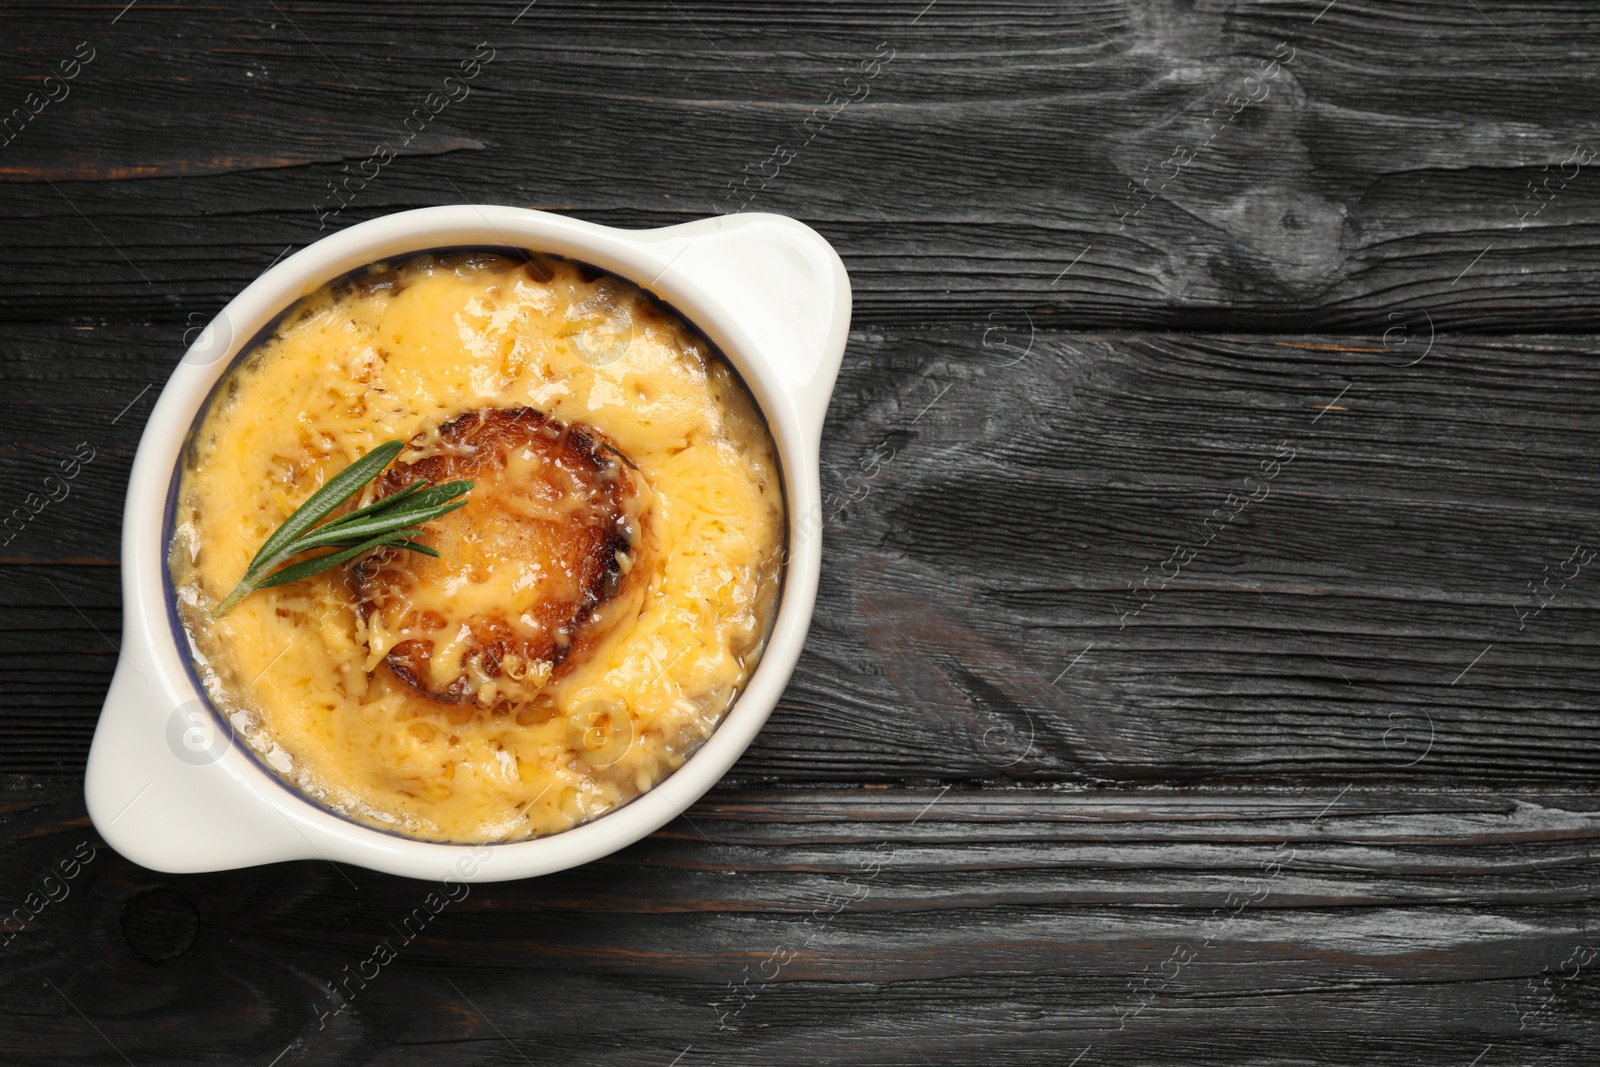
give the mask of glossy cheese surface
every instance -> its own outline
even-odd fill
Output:
[[[307,297],[220,383],[185,452],[169,564],[196,666],[213,702],[270,767],[309,797],[353,819],[421,839],[464,842],[512,840],[556,832],[602,814],[657,784],[711,734],[755,666],[775,608],[785,524],[780,474],[767,428],[743,384],[708,346],[666,309],[629,284],[549,256],[524,263],[487,254],[466,254],[381,266]],[[252,594],[219,618],[211,615],[265,539],[328,478],[385,440],[410,441],[395,470],[451,447],[439,432],[458,416],[488,408],[533,409],[559,425],[590,425],[631,462],[643,505],[630,566],[644,567],[603,610],[603,626],[550,678],[547,666],[512,670],[487,690],[492,699],[434,700],[383,666],[399,637],[361,612],[361,573],[349,566]],[[471,498],[457,516],[474,532],[469,586],[428,578],[449,570],[418,568],[403,594],[439,613],[463,601],[481,615],[529,619],[530,561],[515,556],[516,537],[495,537],[493,502]],[[583,502],[546,495],[531,504],[540,520],[555,523]],[[464,667],[444,637],[438,642],[439,683]],[[347,505],[368,504],[379,490],[375,483]]]

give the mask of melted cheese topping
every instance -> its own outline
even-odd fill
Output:
[[[755,666],[775,605],[785,521],[773,444],[753,401],[730,369],[675,317],[636,288],[607,275],[592,281],[566,261],[542,257],[530,264],[477,255],[415,258],[391,273],[376,266],[366,279],[330,286],[295,305],[269,337],[223,378],[195,429],[182,472],[170,561],[181,616],[209,697],[272,768],[306,795],[353,819],[422,839],[461,842],[512,840],[556,832],[606,812],[657,784],[709,736]],[[587,658],[553,681],[510,664],[494,684],[514,700],[497,713],[430,700],[378,667],[396,637],[358,618],[354,576],[345,566],[281,587],[256,591],[218,619],[209,611],[233,587],[264,540],[327,479],[378,444],[399,438],[443,449],[436,429],[461,412],[487,406],[532,406],[562,421],[584,421],[605,433],[636,465],[653,498],[639,595],[606,605],[619,615]],[[512,583],[486,582],[470,590],[473,608],[515,619],[526,595]],[[446,646],[435,658],[441,672],[461,658]],[[444,604],[454,591],[433,589],[418,594]],[[582,501],[550,501],[552,517]],[[349,506],[370,502],[371,486]]]

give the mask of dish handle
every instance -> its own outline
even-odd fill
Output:
[[[719,308],[731,317],[757,352],[765,353],[788,387],[803,424],[815,443],[820,435],[831,392],[842,361],[851,313],[851,294],[848,276],[836,252],[820,234],[794,219],[775,214],[752,213],[715,217],[635,235],[662,264],[657,280],[670,277],[716,295]]]
[[[242,758],[241,745],[199,699],[176,700],[168,688],[151,680],[161,676],[152,662],[129,641],[124,647],[96,729],[85,784],[85,797],[91,820],[105,842],[123,856],[147,868],[169,873],[216,871],[318,855],[313,846],[252,783],[239,779],[229,764]]]

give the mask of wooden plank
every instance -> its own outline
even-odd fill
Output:
[[[1590,337],[1391,339],[1138,333],[984,335],[977,328],[857,332],[824,432],[825,560],[817,616],[794,683],[737,774],[788,781],[1054,781],[1128,786],[1145,783],[1545,782],[1594,783],[1596,568],[1574,546],[1599,546],[1600,482],[1593,465],[1600,378]],[[44,326],[16,330],[26,357],[13,372],[19,448],[0,473],[3,498],[19,500],[86,436],[98,451],[61,504],[52,504],[8,546],[0,658],[15,714],[0,721],[0,771],[65,771],[80,764],[119,641],[118,571],[110,564],[129,456],[153,396],[139,394],[174,358],[172,328],[120,329],[110,350],[80,330],[65,344]],[[64,380],[42,370],[70,360],[80,373]]]
[[[662,5],[285,2],[254,9],[108,2],[0,10],[0,385],[0,506],[21,506],[80,447],[95,455],[0,551],[0,909],[33,909],[24,927],[0,919],[0,1063],[792,1063],[1590,1065],[1600,1033],[1595,983],[1595,571],[1574,547],[1597,545],[1595,225],[1593,11],[1570,2],[1030,0],[738,5],[687,0]],[[119,522],[133,447],[186,336],[271,263],[324,233],[398,209],[469,200],[532,204],[623,227],[672,224],[728,208],[731,181],[759,191],[748,207],[805,218],[841,249],[856,289],[855,332],[824,436],[825,567],[813,637],[782,703],[735,773],[678,821],[623,853],[551,878],[477,887],[431,916],[426,885],[318,861],[199,876],[157,876],[106,851],[82,810],[81,766],[120,640]],[[482,43],[494,57],[419,133],[398,128]],[[16,135],[17,112],[82,41],[96,53]],[[340,1013],[330,989],[388,941],[398,952]],[[332,185],[359,173],[381,143],[396,154],[339,212]]]
[[[576,871],[526,882],[480,885],[429,915],[424,902],[435,886],[316,863],[204,876],[161,876],[138,870],[97,844],[67,781],[0,794],[1,900],[18,901],[49,886],[57,897],[5,945],[3,1053],[14,1062],[106,1062],[113,1046],[132,1061],[383,1055],[386,1062],[431,1063],[456,1055],[491,1062],[671,1062],[792,1063],[799,1059],[891,1063],[956,1062],[980,1055],[1005,1063],[1064,1062],[1093,1046],[1083,1063],[1470,1062],[1492,1044],[1500,1062],[1582,1064],[1597,1036],[1591,980],[1583,969],[1600,813],[1591,799],[1298,791],[1278,795],[937,790],[721,790],[646,843]],[[349,966],[370,976],[340,1015],[327,989]],[[72,880],[45,882],[46,873],[98,847]],[[398,957],[381,969],[360,966],[385,941]]]
[[[728,183],[741,183],[756,208],[800,216],[837,243],[853,275],[858,323],[982,322],[997,309],[1029,313],[1040,325],[1352,330],[1381,334],[1397,315],[1429,313],[1440,329],[1593,330],[1600,189],[1591,165],[1597,88],[1578,56],[1594,31],[1587,10],[1570,4],[1324,3],[1009,3],[997,6],[916,0],[879,7],[684,3],[634,8],[552,3],[490,14],[467,2],[406,7],[402,34],[390,14],[343,1],[256,11],[140,5],[112,25],[115,4],[11,16],[3,40],[15,107],[85,40],[97,56],[0,151],[0,222],[9,236],[0,311],[7,320],[122,317],[171,322],[214,310],[281,254],[337,227],[400,209],[472,199],[546,207],[621,226],[663,225],[734,207]],[[408,142],[404,123],[482,44],[493,56]],[[395,159],[368,162],[387,143]]]

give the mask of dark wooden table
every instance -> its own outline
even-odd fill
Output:
[[[0,1061],[9,1064],[1079,1064],[1591,1065],[1600,1059],[1599,861],[1600,317],[1600,33],[1593,4],[1475,0],[714,4],[685,0],[629,5],[272,0],[235,6],[87,0],[0,9],[0,291],[4,509],[28,510],[1,547],[0,901],[32,916],[0,936]],[[855,323],[823,443],[829,516],[819,608],[802,664],[769,725],[723,785],[642,845],[557,877],[473,887],[333,1017],[327,990],[421,904],[427,885],[320,862],[175,878],[131,866],[100,843],[83,812],[81,770],[120,639],[119,521],[130,458],[155,396],[196,328],[273,261],[324,233],[395,210],[468,200],[537,206],[616,226],[655,227],[741,207],[800,217],[836,244],[855,283]],[[481,69],[442,107],[427,99],[475,56]],[[68,482],[48,481],[83,448],[93,455]],[[375,145],[405,142],[369,181]]]

